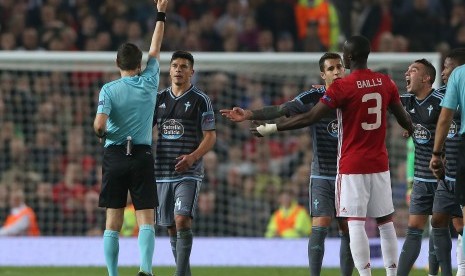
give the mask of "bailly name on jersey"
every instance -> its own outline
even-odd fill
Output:
[[[357,87],[360,88],[367,88],[371,87],[380,86],[382,85],[382,79],[380,78],[375,78],[377,79],[364,80],[360,81],[356,81]]]

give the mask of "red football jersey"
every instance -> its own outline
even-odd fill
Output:
[[[368,69],[354,71],[345,78],[336,80],[327,90],[325,94],[320,101],[332,108],[337,108],[337,112],[339,128],[338,132],[339,138],[338,161],[338,172],[342,174],[365,174],[383,172],[389,170],[388,155],[385,144],[386,126],[387,128],[386,117],[387,109],[390,104],[400,101],[397,87],[389,77],[383,74],[372,71]]]

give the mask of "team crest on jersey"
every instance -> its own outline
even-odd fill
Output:
[[[456,122],[454,121],[452,121],[447,137],[448,139],[452,138],[457,135],[458,131],[458,127]]]
[[[184,132],[184,128],[182,124],[174,119],[171,119],[164,122],[163,123],[160,128],[161,133],[162,137],[166,139],[170,139],[175,140],[173,139],[178,139],[183,136]]]
[[[189,101],[184,104],[185,108],[185,112],[187,112],[187,111],[191,105]]]
[[[428,112],[428,116],[431,116],[431,113],[433,109],[433,106],[431,105],[427,108]]]
[[[429,130],[420,124],[417,124],[415,127],[414,134],[413,132],[413,137],[416,141],[417,143],[421,144],[425,144],[429,142],[431,138],[431,134]]]
[[[336,119],[328,123],[327,128],[328,133],[333,137],[338,137],[338,120]]]

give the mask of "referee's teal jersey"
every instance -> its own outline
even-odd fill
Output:
[[[465,135],[465,74],[465,65],[461,65],[453,70],[449,78],[445,95],[443,101],[441,102],[441,106],[449,109],[456,110],[460,105],[461,117],[461,124],[459,133],[462,135]]]
[[[97,113],[103,113],[109,116],[107,123],[107,135],[104,147],[112,145],[121,145],[125,144],[128,136],[131,136],[133,145],[152,145],[152,125],[155,105],[159,83],[159,64],[157,59],[153,57],[149,57],[145,70],[139,75],[128,77],[124,77],[108,83],[103,86],[99,94]]]

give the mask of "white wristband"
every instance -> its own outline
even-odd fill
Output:
[[[266,123],[265,125],[261,125],[256,128],[257,132],[261,134],[263,136],[267,136],[273,133],[274,133],[278,132],[276,124],[270,124]]]

